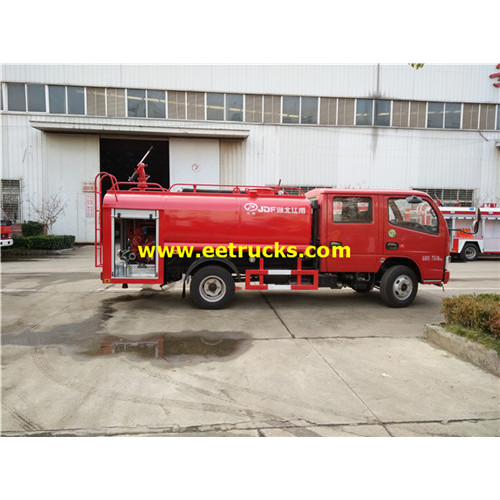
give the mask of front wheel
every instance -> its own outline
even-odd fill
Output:
[[[235,283],[230,273],[224,267],[213,265],[209,265],[198,270],[193,275],[190,286],[190,293],[191,299],[196,306],[205,309],[220,309],[225,307],[230,303],[234,296],[235,292]]]
[[[462,250],[459,255],[460,255],[460,259],[464,261],[473,261],[477,259],[479,254],[479,252],[478,247],[474,244],[468,243],[466,244],[465,244]]]
[[[380,292],[383,300],[389,307],[405,307],[412,303],[416,295],[418,288],[418,281],[415,272],[407,266],[401,265],[397,265],[386,270],[382,277],[380,284]]]

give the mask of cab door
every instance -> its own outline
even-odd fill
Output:
[[[414,261],[421,270],[423,282],[441,281],[443,276],[444,261],[448,250],[445,246],[447,239],[443,236],[448,229],[443,217],[439,218],[436,211],[428,200],[416,196],[394,195],[385,195],[383,210],[384,214],[383,249],[385,258],[396,257],[408,258]]]
[[[348,193],[344,194],[331,194],[328,199],[327,243],[331,250],[327,260],[326,271],[331,272],[375,272],[380,266],[379,262],[380,244],[380,228],[378,195],[352,194]],[[335,254],[332,247],[341,247],[343,251],[343,258],[339,249]],[[350,252],[350,258],[347,257],[346,246]]]

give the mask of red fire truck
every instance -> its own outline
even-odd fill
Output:
[[[11,236],[12,234],[12,224],[2,207],[1,216],[1,234],[0,245],[1,247],[6,246],[10,246],[13,244],[13,240]]]
[[[391,307],[405,307],[414,300],[419,283],[441,285],[449,281],[449,272],[446,268],[449,251],[449,233],[443,215],[430,196],[423,192],[390,190],[379,191],[365,190],[316,189],[303,194],[298,188],[225,185],[174,185],[167,189],[148,181],[142,160],[129,182],[119,182],[111,174],[99,173],[95,180],[96,212],[96,267],[102,267],[101,279],[105,283],[116,283],[126,287],[131,283],[162,285],[183,280],[183,297],[188,283],[192,301],[200,308],[216,309],[228,306],[235,293],[236,283],[249,290],[312,290],[322,287],[336,288],[349,287],[360,293],[378,289],[384,302]],[[296,249],[297,259],[280,255],[256,258],[247,251],[249,246],[275,248]],[[179,252],[164,258],[159,257],[158,252],[141,257],[139,249],[158,245],[165,248],[190,247],[195,253],[187,257]],[[242,250],[242,254],[232,257],[212,255],[203,257],[201,251],[208,246]],[[311,247],[333,249],[327,257],[307,257],[304,252]],[[334,248],[350,248],[350,259],[333,253]],[[112,187],[102,196],[102,182],[106,178]]]
[[[477,215],[478,209],[473,207],[439,207],[446,220],[450,231],[450,253],[465,261],[474,261],[482,254],[500,254],[500,209],[493,205],[489,206],[484,206],[479,209],[480,217],[480,223],[475,233],[473,228]]]

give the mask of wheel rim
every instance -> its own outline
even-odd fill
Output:
[[[204,278],[201,282],[199,286],[200,295],[201,295],[203,299],[209,302],[216,302],[222,299],[226,293],[226,286],[224,282],[220,277],[213,275]]]
[[[476,250],[474,247],[470,246],[465,249],[465,255],[467,259],[474,259],[476,255]]]
[[[411,294],[413,290],[413,283],[411,279],[408,275],[400,275],[395,279],[393,286],[393,293],[396,298],[400,300],[404,300],[408,298]]]

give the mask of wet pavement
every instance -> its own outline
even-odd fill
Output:
[[[422,285],[413,306],[394,310],[383,305],[378,293],[358,294],[350,290],[323,290],[311,292],[238,292],[230,308],[215,312],[196,309],[187,298],[182,300],[179,285],[164,291],[156,286],[132,286],[125,290],[118,285],[103,285],[99,279],[99,270],[93,269],[93,247],[85,246],[63,255],[2,263],[2,435],[149,435],[244,436],[361,436],[500,435],[500,379],[433,347],[423,339],[424,324],[441,322],[440,303],[442,297],[471,292],[500,292],[499,277],[500,260],[486,259],[470,263],[451,263],[452,280],[444,289]]]

